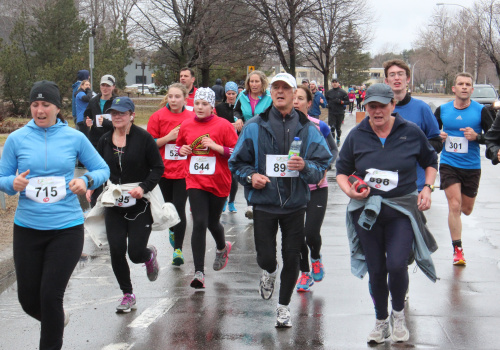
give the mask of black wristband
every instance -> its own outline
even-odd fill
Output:
[[[434,190],[434,186],[429,184],[424,184],[424,187],[428,187],[431,191],[432,193]]]

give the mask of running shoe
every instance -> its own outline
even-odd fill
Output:
[[[277,319],[275,325],[276,328],[287,328],[292,327],[291,316],[289,306],[282,305],[278,305],[276,309],[277,317]]]
[[[145,262],[145,264],[147,272],[147,276],[150,281],[154,281],[157,279],[159,272],[159,265],[157,261],[157,251],[155,247],[151,245],[151,246],[146,247],[151,251],[151,257],[149,261]]]
[[[203,272],[199,271],[196,271],[193,279],[191,282],[190,286],[193,288],[197,289],[201,289],[205,288],[204,280],[204,276]]]
[[[172,265],[179,266],[183,264],[184,264],[184,258],[181,249],[175,249],[173,254],[173,258]]]
[[[174,248],[175,250],[175,235],[173,231],[169,229],[169,241],[173,249]]]
[[[322,259],[320,255],[320,258],[316,260],[311,258],[311,262],[312,268],[311,275],[316,283],[322,281],[325,275],[324,265],[322,263]]]
[[[67,310],[63,310],[64,314],[64,326],[65,328],[68,324],[70,320],[69,315],[66,311]]]
[[[404,310],[400,311],[401,312],[393,311],[390,317],[390,322],[392,330],[391,339],[395,342],[403,342],[409,340],[409,331],[406,325]]]
[[[297,292],[309,292],[310,290],[310,286],[314,285],[314,281],[309,272],[302,272],[302,273],[297,282]]]
[[[226,200],[223,207],[222,212],[225,212],[226,210],[226,206],[227,208],[228,201]]]
[[[131,294],[127,293],[120,299],[120,303],[121,304],[116,307],[116,311],[120,313],[127,313],[131,311],[136,309],[136,298],[134,294]]]
[[[246,217],[251,220],[253,219],[253,207],[251,206],[247,206],[245,214],[245,218]]]
[[[230,202],[228,203],[229,211],[232,212],[236,213],[237,212],[237,208],[236,210],[234,202]]]
[[[227,264],[228,260],[228,255],[231,251],[232,245],[228,240],[223,251],[219,252],[216,251],[216,256],[213,265],[213,269],[216,271],[222,270]]]
[[[278,264],[274,273],[269,273],[265,270],[263,270],[260,280],[259,291],[260,294],[263,299],[267,300],[271,298],[273,293],[274,289],[275,282],[278,270]]]
[[[389,317],[387,317],[387,318],[383,320],[378,320],[377,318],[374,329],[370,332],[367,338],[367,342],[370,343],[384,343],[385,341],[391,334],[389,326]]]
[[[453,257],[453,264],[455,265],[464,266],[466,265],[466,261],[464,257],[464,253],[462,248],[457,246],[455,246]]]

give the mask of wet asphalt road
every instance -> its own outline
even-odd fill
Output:
[[[132,279],[139,309],[128,314],[115,314],[121,294],[111,269],[108,250],[96,248],[87,236],[84,251],[89,256],[79,263],[68,286],[65,297],[65,308],[70,314],[70,322],[65,330],[64,349],[212,349],[303,349],[352,349],[377,348],[500,349],[496,335],[500,325],[500,307],[498,296],[500,292],[500,229],[498,224],[500,209],[499,169],[483,158],[483,173],[475,208],[471,216],[463,218],[463,244],[468,267],[452,266],[452,251],[447,222],[447,203],[443,191],[434,191],[432,209],[426,213],[428,224],[440,247],[433,257],[440,280],[434,284],[412,265],[410,269],[410,298],[406,305],[407,322],[411,335],[407,343],[394,344],[390,341],[377,346],[368,345],[365,340],[374,323],[373,305],[368,292],[367,279],[360,280],[350,274],[349,252],[345,226],[345,209],[348,199],[334,182],[334,171],[329,174],[329,203],[322,229],[323,244],[322,253],[327,274],[323,281],[314,285],[310,293],[294,293],[291,304],[293,328],[278,330],[274,328],[277,293],[269,301],[261,300],[257,290],[261,271],[256,264],[252,222],[244,217],[245,204],[241,187],[236,200],[237,213],[224,213],[221,220],[226,230],[226,239],[233,243],[228,266],[218,273],[211,269],[216,246],[207,232],[206,275],[206,289],[198,292],[189,287],[194,271],[190,245],[191,219],[189,214],[184,252],[187,263],[179,268],[170,265],[173,251],[166,232],[153,232],[150,242],[158,248],[161,271],[157,281],[149,283],[143,266],[131,264]],[[0,296],[0,349],[36,349],[39,337],[40,324],[24,314],[17,300],[16,284],[12,283]],[[347,115],[344,129],[354,125],[354,117]]]

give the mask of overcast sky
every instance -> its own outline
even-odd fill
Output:
[[[435,3],[457,3],[467,7],[471,8],[475,0],[453,0],[449,1],[443,0],[368,0],[369,4],[374,11],[374,19],[376,22],[372,24],[374,37],[372,44],[369,50],[373,55],[389,51],[400,52],[406,49],[410,49],[417,36],[419,29],[427,25],[436,8],[440,8]],[[458,6],[446,6],[450,14],[459,12],[462,9]]]

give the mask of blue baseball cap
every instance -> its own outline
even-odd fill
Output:
[[[112,110],[115,110],[121,112],[131,111],[134,112],[135,110],[135,106],[132,100],[128,97],[116,97],[112,102],[112,103],[111,107],[106,110],[106,113],[108,113]]]

